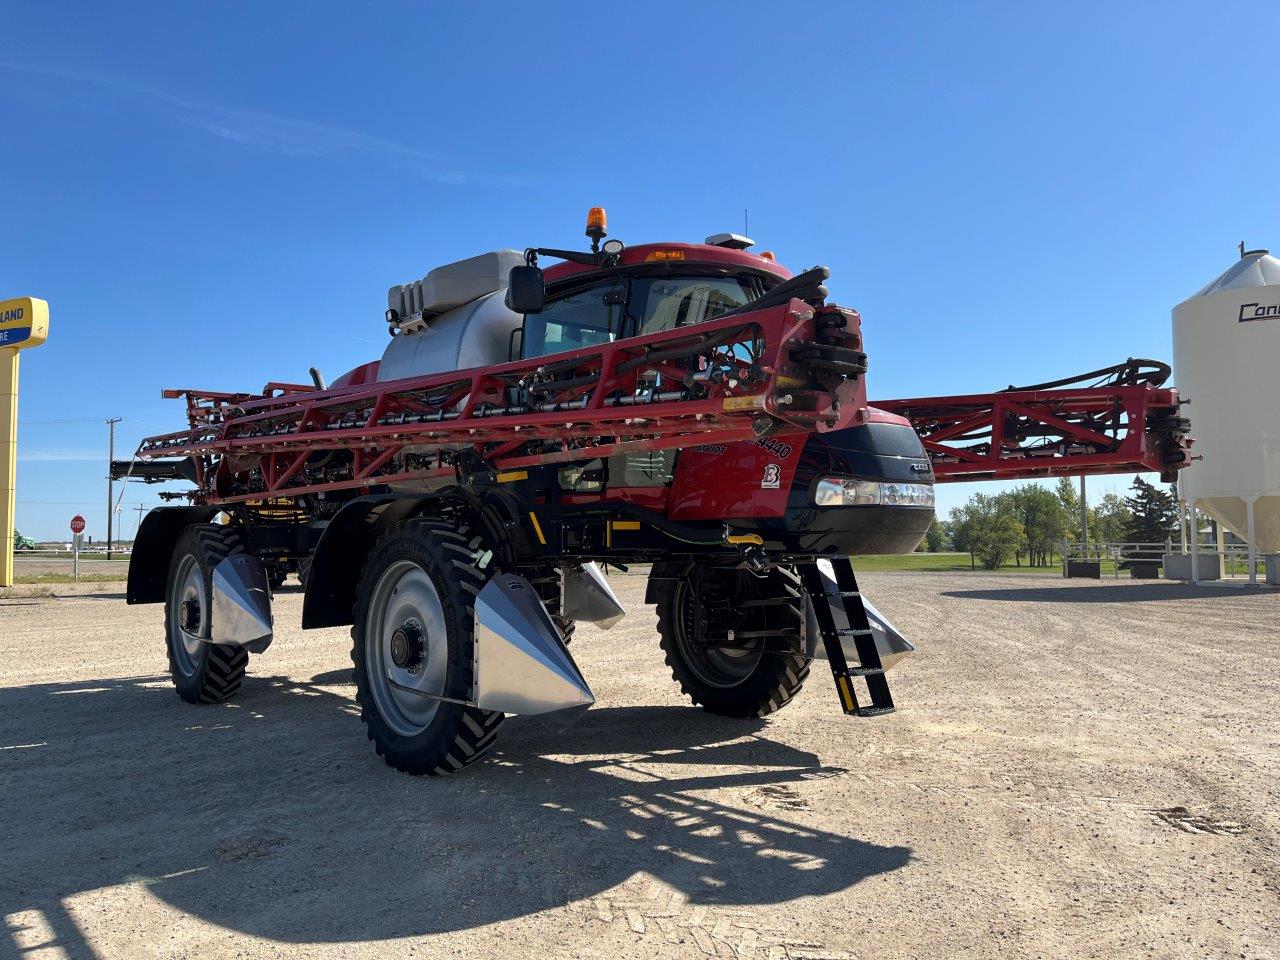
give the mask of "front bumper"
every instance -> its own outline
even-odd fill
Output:
[[[934,508],[901,504],[869,504],[820,507],[814,502],[817,483],[824,478],[841,477],[904,484],[933,483],[931,463],[914,429],[906,422],[873,421],[857,427],[808,435],[790,486],[786,509],[782,517],[757,519],[753,524],[736,520],[734,526],[759,532],[770,545],[793,553],[815,556],[912,553],[934,520]]]
[[[812,556],[839,556],[881,554],[902,554],[914,552],[933,520],[934,512],[931,508],[887,506],[840,507],[789,509],[783,518],[758,521],[756,529],[768,543],[775,543],[787,552]],[[735,527],[747,529],[748,524],[738,522]]]

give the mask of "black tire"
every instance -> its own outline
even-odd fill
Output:
[[[558,615],[553,615],[553,620],[560,629],[564,643],[566,647],[571,644],[576,631],[576,621],[568,619]]]
[[[576,621],[561,616],[562,586],[562,573],[557,567],[540,565],[521,571],[534,587],[556,626],[560,630],[564,644],[567,646],[571,643],[576,631]]]
[[[414,565],[424,571],[436,591],[443,613],[445,637],[427,636],[424,644],[447,643],[447,660],[443,695],[458,700],[468,699],[472,688],[474,599],[492,574],[481,562],[485,552],[479,539],[470,530],[451,523],[412,518],[395,525],[377,542],[362,571],[352,630],[354,677],[362,719],[376,751],[392,767],[413,774],[447,775],[479,760],[493,746],[504,714],[437,700],[432,718],[417,732],[402,720],[383,714],[394,711],[394,702],[388,708],[386,680],[373,690],[370,661],[381,662],[369,645],[384,642],[368,634],[372,615],[383,616],[374,608],[380,584],[390,571]]]
[[[282,566],[273,564],[267,567],[267,575],[269,585],[273,593],[279,591],[283,586],[287,576],[287,572]]]
[[[227,700],[238,691],[243,681],[248,660],[248,652],[245,648],[204,643],[194,652],[186,649],[179,628],[183,591],[178,579],[198,578],[203,582],[204,609],[196,612],[196,634],[207,638],[209,627],[208,599],[212,597],[212,574],[215,567],[228,556],[244,552],[240,537],[233,527],[214,524],[201,524],[189,526],[179,539],[171,559],[165,607],[166,645],[170,673],[179,696],[191,704],[212,704]]]
[[[658,587],[657,610],[660,642],[674,679],[691,701],[711,713],[735,718],[764,717],[782,708],[800,692],[809,671],[804,635],[803,594],[794,572],[776,567],[761,578],[745,570],[720,568],[674,579],[664,579]],[[721,624],[739,635],[765,631],[772,635],[735,641],[750,650],[700,647],[692,641],[692,618],[703,604],[719,604]]]

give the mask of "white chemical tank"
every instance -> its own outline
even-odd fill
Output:
[[[377,377],[382,381],[503,363],[509,359],[513,331],[521,326],[522,316],[507,309],[504,300],[510,269],[524,262],[523,254],[514,250],[499,250],[433,269],[421,280],[391,287],[388,292],[388,310],[399,329],[385,350]]]
[[[1196,459],[1180,475],[1181,495],[1238,536],[1247,540],[1247,499],[1256,498],[1254,505],[1254,542],[1260,553],[1280,553],[1280,261],[1264,250],[1243,251],[1239,262],[1173,310],[1175,380],[1180,396],[1191,402],[1184,412],[1190,419]]]

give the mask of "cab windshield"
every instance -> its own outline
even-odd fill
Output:
[[[535,357],[706,321],[735,310],[766,292],[766,282],[756,274],[744,274],[736,276],[666,276],[619,278],[576,289],[549,301],[540,313],[525,316],[523,357]]]
[[[636,320],[636,334],[646,334],[709,320],[740,307],[765,292],[758,278],[746,276],[733,277],[665,277],[632,280],[628,314]]]

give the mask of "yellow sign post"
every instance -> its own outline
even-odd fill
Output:
[[[17,410],[20,349],[42,345],[47,338],[49,323],[48,303],[34,297],[0,301],[0,587],[12,586],[14,579],[13,555],[16,506]]]

